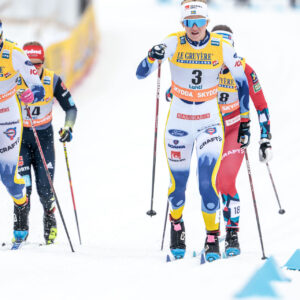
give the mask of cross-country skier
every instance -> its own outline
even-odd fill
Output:
[[[2,23],[0,19],[0,128],[1,132],[0,163],[0,174],[1,180],[14,200],[14,240],[24,240],[27,235],[27,220],[22,221],[21,216],[28,206],[26,195],[23,194],[24,180],[19,177],[16,169],[18,162],[22,133],[22,118],[19,101],[16,95],[17,78],[22,75],[27,84],[26,89],[20,94],[19,98],[25,103],[29,103],[38,101],[44,97],[44,89],[38,76],[35,69],[22,50],[15,43],[3,38],[3,32]]]
[[[170,249],[175,258],[180,258],[184,256],[186,247],[185,240],[185,229],[182,214],[185,202],[185,191],[189,174],[192,152],[195,144],[198,163],[198,172],[199,190],[202,197],[202,212],[205,223],[207,235],[205,241],[205,251],[207,260],[211,261],[220,258],[219,243],[218,237],[219,233],[219,216],[220,204],[218,192],[216,188],[216,177],[221,160],[223,144],[223,124],[218,104],[218,76],[224,64],[229,68],[237,84],[240,102],[240,110],[241,122],[238,138],[242,145],[247,146],[248,142],[247,136],[249,131],[248,120],[248,110],[249,94],[247,80],[241,63],[232,46],[219,35],[207,31],[208,17],[208,9],[206,4],[201,1],[194,1],[186,0],[181,3],[181,21],[185,31],[175,33],[170,35],[160,44],[153,47],[149,50],[148,55],[139,65],[137,71],[137,77],[141,79],[146,77],[158,68],[158,60],[164,61],[169,58],[172,81],[172,92],[174,96],[171,103],[165,131],[165,145],[171,180],[168,196],[171,206],[170,216],[171,226],[171,238]]]
[[[244,157],[244,150],[237,141],[241,121],[239,110],[239,97],[235,82],[228,68],[224,68],[219,77],[219,90],[218,95],[219,103],[223,118],[225,129],[225,139],[221,165],[217,177],[217,187],[221,194],[223,202],[223,214],[226,227],[226,231],[225,250],[227,255],[236,255],[240,254],[240,250],[237,233],[239,229],[240,207],[240,201],[236,186],[236,178]],[[258,114],[261,133],[259,152],[259,159],[263,162],[268,162],[272,157],[270,138],[271,140],[269,111],[259,80],[254,70],[246,63],[244,58],[240,58],[241,63],[245,71],[248,83],[250,95]],[[233,33],[231,29],[225,25],[217,25],[211,31],[220,35],[234,46]]]
[[[64,128],[59,131],[61,142],[70,142],[72,138],[72,130],[75,123],[77,113],[77,109],[70,93],[59,76],[52,71],[44,68],[44,50],[42,46],[39,42],[28,42],[23,47],[23,49],[36,69],[36,71],[45,89],[45,97],[36,103],[28,105],[33,122],[38,136],[51,178],[53,180],[55,168],[55,159],[52,120],[52,108],[55,98],[66,113]],[[37,191],[44,210],[43,222],[44,224],[44,237],[47,244],[52,244],[56,238],[57,232],[57,226],[55,216],[55,201],[42,160],[31,126],[30,118],[23,102],[22,104],[23,126],[24,126],[19,165],[19,173],[25,181],[28,200],[29,204],[24,212],[24,219],[28,218],[30,207],[30,198],[32,190],[31,167],[33,168],[36,180]],[[18,83],[18,90],[22,91],[27,88],[26,84],[21,76]]]

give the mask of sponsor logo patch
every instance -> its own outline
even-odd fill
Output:
[[[186,131],[174,129],[171,129],[167,131],[173,136],[181,137],[183,136],[187,136],[188,134]]]
[[[256,93],[260,91],[261,89],[260,83],[259,82],[253,86],[254,92]]]
[[[212,38],[211,43],[212,46],[219,46],[220,44],[220,40],[215,38]]]
[[[48,85],[52,84],[51,83],[51,78],[49,76],[45,76],[43,80],[43,84]]]
[[[258,78],[255,72],[253,72],[249,75],[251,75],[252,81],[255,85],[258,81]]]
[[[4,113],[10,111],[9,107],[5,108],[1,108],[0,110],[0,113]]]
[[[26,62],[25,60],[25,65],[29,66],[33,66],[34,65],[30,62],[32,61],[27,60]]]
[[[2,58],[7,59],[8,59],[10,58],[10,54],[9,50],[5,50],[7,49],[3,50],[2,54]]]
[[[174,159],[179,159],[180,161],[181,157],[181,152],[179,151],[171,151],[171,158]]]
[[[178,113],[177,112],[177,117],[178,119],[189,120],[198,120],[210,118],[210,114],[209,113],[201,115],[189,115]]]
[[[8,128],[5,132],[2,132],[11,140],[13,140],[15,138],[16,134],[16,127],[12,128]]]
[[[206,133],[210,135],[214,135],[212,134],[216,133],[216,128],[214,127],[210,128],[209,128],[205,130]]]
[[[217,137],[213,137],[205,141],[200,145],[199,149],[201,149],[208,144],[214,142],[220,142],[222,141],[222,137],[218,136]]]
[[[23,156],[19,156],[18,167],[22,167],[24,165]]]

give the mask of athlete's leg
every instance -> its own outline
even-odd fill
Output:
[[[218,185],[218,189],[221,194],[223,202],[223,214],[225,223],[227,228],[234,228],[238,229],[239,225],[240,209],[240,201],[239,196],[237,192],[236,185],[236,178],[242,163],[244,156],[244,150],[240,148],[240,144],[237,142],[237,138],[239,126],[239,122],[225,127],[225,140],[224,147],[221,164],[218,174],[217,181]]]
[[[185,202],[185,195],[186,185],[189,177],[190,163],[193,149],[194,139],[193,131],[191,131],[192,125],[190,120],[178,118],[178,113],[189,114],[192,108],[191,104],[187,104],[175,97],[171,105],[166,127],[165,136],[165,146],[170,176],[170,184],[168,193],[168,197],[170,204],[170,216],[171,226],[170,249],[175,258],[181,258],[184,256],[186,247],[185,242],[185,227],[182,217],[182,213]]]
[[[170,213],[172,220],[179,220],[181,217],[185,202],[185,192],[190,170],[190,163],[193,149],[194,139],[192,132],[190,130],[191,124],[191,120],[184,120],[177,118],[178,111],[181,112],[190,109],[191,104],[186,104],[177,98],[175,98],[171,105],[166,127],[165,134],[165,146],[170,176],[170,184],[168,192],[168,198],[171,206]]]
[[[220,118],[218,123],[216,123],[211,126],[207,126],[200,131],[198,136],[196,145],[198,162],[198,177],[199,189],[202,199],[202,211],[207,233],[214,233],[218,234],[219,228],[219,214],[220,204],[219,197],[216,186],[216,176],[220,165],[223,143],[223,128]]]
[[[51,189],[41,156],[38,148],[36,145],[34,152],[34,157],[35,159],[33,165],[35,173],[36,179],[37,191],[44,209],[43,224],[44,222],[44,236],[47,244],[53,243],[56,237],[57,233],[57,225],[54,212],[55,212],[55,199]],[[45,159],[50,175],[52,181],[53,181],[55,168],[55,154],[54,149],[53,130],[52,125],[46,129],[37,131],[39,139],[43,152]]]
[[[17,168],[21,143],[22,129],[22,123],[21,110],[19,102],[15,96],[14,96],[9,99],[0,103],[0,129],[3,134],[0,137],[0,142],[1,146],[0,153],[0,173],[1,179],[7,190],[13,199],[14,201],[14,235],[16,239],[26,239],[28,232],[28,214],[27,210],[28,204],[26,195],[23,193],[24,181],[18,173]]]
[[[35,141],[34,142],[33,132],[29,129],[24,127],[23,132],[21,147],[20,154],[18,168],[18,172],[20,176],[24,179],[25,183],[27,199],[28,199],[28,210],[30,210],[30,198],[32,191],[32,187],[31,166],[34,160],[33,155],[33,150],[32,146]]]
[[[34,161],[33,166],[35,174],[36,180],[37,191],[40,198],[41,204],[43,205],[44,211],[51,211],[54,206],[54,202],[53,195],[44,166],[40,153],[39,149],[36,144],[34,151]],[[52,125],[46,129],[42,130],[37,130],[38,136],[42,149],[48,169],[50,174],[51,179],[53,182],[55,167],[55,158],[54,147],[53,132]]]

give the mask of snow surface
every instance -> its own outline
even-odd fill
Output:
[[[241,200],[240,242],[243,253],[238,257],[200,265],[198,259],[191,258],[193,250],[202,250],[205,234],[196,179],[196,160],[192,161],[184,218],[186,226],[187,252],[185,259],[167,264],[165,260],[169,241],[169,223],[167,229],[164,253],[160,248],[167,197],[169,178],[163,147],[163,133],[169,104],[164,101],[164,91],[170,86],[170,74],[166,63],[162,69],[162,76],[156,178],[154,207],[158,214],[152,219],[145,214],[150,205],[156,85],[156,73],[139,82],[135,76],[137,66],[152,45],[159,43],[167,34],[180,30],[178,5],[159,5],[152,0],[121,0],[104,0],[95,2],[101,38],[98,59],[88,77],[73,93],[78,109],[78,119],[74,129],[74,139],[68,146],[69,159],[83,245],[79,245],[62,145],[58,141],[57,131],[63,125],[64,113],[58,105],[54,109],[54,124],[56,147],[56,164],[55,187],[76,253],[71,253],[62,224],[59,219],[57,244],[46,247],[37,247],[38,242],[43,242],[42,211],[36,192],[32,196],[29,243],[21,251],[13,252],[0,247],[0,299],[146,299],[232,299],[257,269],[263,265],[262,256],[248,177],[245,164],[241,168],[237,184]],[[281,2],[277,6],[257,9],[235,9],[228,0],[228,5],[214,5],[210,12],[211,26],[224,22],[231,26],[235,34],[236,49],[257,72],[270,108],[274,158],[270,165],[283,208],[287,211],[285,215],[278,215],[278,206],[265,165],[258,162],[259,129],[256,114],[252,105],[252,143],[248,148],[266,255],[273,255],[280,266],[284,265],[296,249],[300,248],[299,232],[300,224],[299,214],[300,204],[298,192],[299,142],[296,134],[299,104],[298,99],[299,41],[300,11],[292,11]],[[13,215],[13,204],[3,186],[0,191],[0,241],[9,242],[12,237]],[[297,299],[299,294],[300,272],[282,271],[292,279],[291,283],[275,283],[274,287],[282,299]]]

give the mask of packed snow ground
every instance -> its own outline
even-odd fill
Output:
[[[164,91],[170,86],[170,77],[167,62],[162,69],[162,78],[154,207],[158,214],[152,219],[145,214],[150,205],[156,85],[156,73],[139,82],[135,76],[136,68],[151,46],[160,42],[167,34],[180,30],[178,5],[160,6],[151,0],[137,1],[106,0],[95,2],[101,38],[98,59],[89,75],[73,93],[78,109],[78,118],[74,130],[74,139],[67,147],[83,245],[79,246],[62,145],[58,141],[58,130],[63,125],[64,114],[59,106],[54,107],[54,125],[56,145],[56,164],[55,187],[76,253],[71,253],[59,216],[57,244],[47,247],[37,247],[38,243],[43,241],[42,209],[35,191],[32,198],[29,245],[16,252],[1,249],[0,299],[131,299],[231,299],[246,283],[250,277],[263,263],[252,199],[245,164],[241,168],[237,184],[241,200],[240,241],[243,254],[238,257],[200,266],[198,259],[192,258],[192,250],[202,250],[205,237],[199,194],[197,189],[195,159],[192,163],[184,215],[187,239],[187,254],[184,260],[168,264],[164,263],[169,241],[169,223],[167,229],[164,253],[160,251],[160,247],[167,197],[169,177],[163,146],[163,133],[169,105],[164,99]],[[282,204],[286,211],[286,215],[279,215],[277,203],[265,165],[258,162],[259,129],[256,114],[252,105],[252,137],[249,154],[266,255],[273,255],[281,267],[296,249],[300,248],[299,219],[300,204],[298,192],[299,141],[297,137],[299,100],[298,101],[299,39],[300,13],[282,5],[281,9],[234,9],[230,4],[216,7],[210,11],[211,27],[216,24],[224,23],[230,25],[234,31],[237,52],[256,70],[268,101],[271,117],[272,142],[274,158],[270,165]],[[13,204],[2,185],[0,193],[0,242],[9,242],[12,236]],[[276,292],[284,299],[295,299],[299,293],[300,272],[283,271],[292,279],[291,283],[275,283]],[[9,37],[16,40],[19,36]]]

